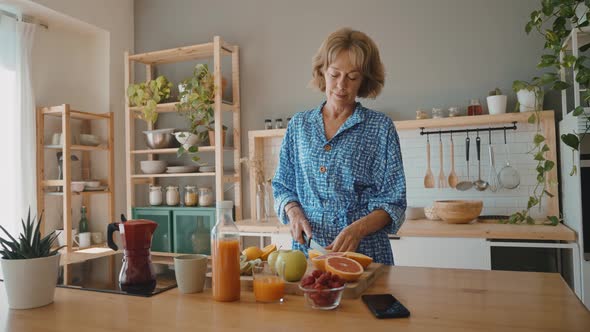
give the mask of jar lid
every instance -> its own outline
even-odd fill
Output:
[[[178,186],[172,185],[168,186],[167,185],[166,189],[178,189]]]
[[[211,187],[199,187],[198,190],[211,190]]]
[[[474,105],[478,105],[480,104],[479,99],[470,99],[470,104]]]
[[[193,190],[197,187],[193,185],[188,185],[184,187],[186,188],[185,189],[189,190],[187,189],[193,189]]]
[[[272,120],[270,119],[265,119],[265,122],[272,122]]]
[[[282,118],[278,118],[274,121],[282,121]]]

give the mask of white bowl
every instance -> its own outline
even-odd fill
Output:
[[[196,146],[199,141],[200,140],[198,135],[190,133],[191,132],[175,132],[174,135],[177,141],[187,150],[192,146]]]
[[[85,187],[85,182],[83,181],[72,181],[71,184],[71,191],[74,192],[80,192],[84,191]]]
[[[215,172],[215,166],[201,166],[199,169],[200,172]]]
[[[157,174],[164,173],[166,169],[167,165],[167,161],[153,160],[155,161],[141,161],[140,164],[141,171],[145,174]]]
[[[84,183],[86,188],[96,188],[100,187],[100,181],[85,181]]]
[[[405,213],[405,219],[408,220],[416,220],[425,218],[424,209],[423,207],[407,207]]]
[[[94,146],[98,146],[101,142],[99,137],[95,135],[87,134],[80,134],[80,143],[81,145]]]

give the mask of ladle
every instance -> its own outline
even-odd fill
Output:
[[[481,177],[481,140],[479,136],[479,132],[477,133],[476,142],[476,147],[478,163],[478,180],[477,180],[473,183],[475,187],[478,191],[484,191],[488,188],[489,184],[488,182],[482,180]]]
[[[466,143],[465,141],[466,151],[466,159],[467,173],[467,177],[465,181],[461,181],[456,185],[456,189],[460,190],[461,191],[466,191],[472,188],[473,187],[473,183],[470,179],[469,155],[469,150],[470,140],[468,132],[467,131]]]

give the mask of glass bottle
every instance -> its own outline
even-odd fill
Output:
[[[88,221],[86,214],[86,208],[87,207],[83,206],[81,208],[81,218],[79,222],[79,233],[82,233],[89,232],[89,228]]]
[[[232,214],[233,206],[233,201],[222,201],[217,202],[216,217],[216,223],[211,231],[212,269],[212,293],[214,301],[227,302],[236,301],[240,299],[240,236],[239,231],[233,220]]]
[[[186,187],[185,185],[184,200],[184,205],[187,206],[196,206],[197,204],[197,196],[196,187],[194,186],[187,185]]]
[[[483,113],[483,109],[479,101],[479,99],[471,99],[470,102],[470,104],[467,109],[467,114],[468,116],[477,115],[482,115]]]

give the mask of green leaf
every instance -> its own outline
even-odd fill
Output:
[[[535,206],[538,202],[538,201],[535,197],[531,196],[530,198],[529,196],[529,200],[527,204],[527,209],[530,209]]]
[[[579,146],[579,139],[577,135],[570,133],[566,134],[562,134],[561,136],[561,140],[563,141],[563,143],[572,148],[572,149],[577,151]]]
[[[576,175],[577,173],[577,169],[576,165],[573,165],[571,170],[569,174],[571,176]]]
[[[527,216],[526,219],[527,224],[531,224],[529,225],[535,224],[535,223],[534,219],[530,216]]]
[[[586,44],[585,44],[579,47],[579,51],[581,52],[585,52],[590,49],[590,43]],[[586,21],[586,22],[590,23],[590,22]]]
[[[584,113],[584,108],[583,106],[579,106],[575,108],[573,112],[573,116],[578,116]]]
[[[536,121],[536,117],[535,113],[532,113],[529,117],[527,121],[529,122],[527,123],[534,124]]]
[[[548,172],[554,168],[555,164],[554,162],[550,160],[546,160],[544,165],[544,169],[547,173]]]
[[[198,151],[198,147],[196,146],[190,146],[188,150],[188,152],[193,153],[197,153]]]
[[[546,138],[542,135],[537,133],[534,137],[534,140],[533,140],[536,146],[539,146],[541,142],[542,143],[545,139]]]
[[[529,85],[527,82],[523,81],[521,81],[517,80],[513,82],[512,88],[514,92],[518,92],[520,90],[527,89]]]
[[[566,89],[570,87],[570,84],[567,83],[562,81],[557,81],[553,84],[552,88],[553,90],[560,91]]]
[[[180,146],[177,150],[177,158],[181,157],[185,152],[186,151],[183,146]]]
[[[551,224],[552,226],[556,226],[558,225],[560,221],[559,220],[556,216],[547,216],[547,218],[550,222],[551,220]]]
[[[541,152],[546,152],[550,150],[549,146],[546,144],[545,143],[541,149]]]
[[[554,198],[554,195],[546,190],[544,190],[544,192],[547,196],[552,198],[553,196]]]

